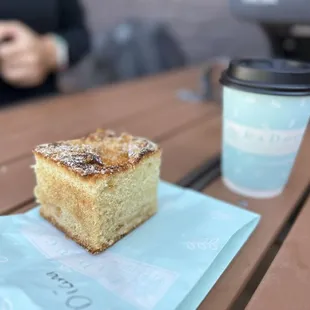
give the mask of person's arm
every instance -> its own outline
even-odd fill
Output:
[[[54,33],[41,35],[36,32],[23,23],[16,21],[0,21],[0,41],[3,42],[0,46],[0,76],[9,84],[19,87],[33,87],[41,85],[46,79],[49,74],[61,71],[78,62],[87,52],[89,48],[89,35],[84,20],[84,13],[78,1],[79,0],[58,0],[59,10],[57,18],[59,19],[59,29]]]
[[[67,66],[71,66],[77,63],[82,58],[86,55],[89,49],[90,43],[89,33],[86,26],[84,12],[79,0],[58,0],[59,10],[59,15],[60,25],[56,35],[60,36],[55,38],[58,42],[59,46],[63,45],[63,50],[58,52],[64,55],[59,54],[59,56],[67,57]]]

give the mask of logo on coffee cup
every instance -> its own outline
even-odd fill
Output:
[[[224,120],[224,142],[242,151],[255,154],[273,155],[274,156],[291,154],[296,152],[300,146],[305,129],[291,130],[274,130],[267,127],[263,128],[254,128],[247,126],[238,124],[229,120]]]

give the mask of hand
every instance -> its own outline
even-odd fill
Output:
[[[29,27],[19,22],[0,22],[0,42],[6,40],[2,43],[0,43],[0,73],[3,79],[12,85],[19,87],[33,87],[38,86],[44,82],[46,78],[52,71],[56,70],[57,64],[56,47],[54,41],[48,36],[41,36],[33,31]]]

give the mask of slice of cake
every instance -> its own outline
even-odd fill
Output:
[[[34,153],[36,160],[35,170],[37,181],[35,192],[36,199],[41,205],[40,214],[68,236],[87,249],[90,253],[98,253],[109,247],[132,230],[155,214],[157,210],[157,190],[159,179],[161,156],[161,150],[157,145],[147,139],[124,134],[117,136],[114,132],[107,130],[100,130],[82,139],[40,145],[35,148]]]

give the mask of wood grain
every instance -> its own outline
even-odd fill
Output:
[[[310,198],[309,198],[283,245],[251,300],[246,309],[249,310],[257,310],[274,309],[289,310],[293,309],[300,310],[308,310],[310,306],[310,299],[309,295],[310,289],[310,227],[309,223],[310,215]]]
[[[27,155],[35,145],[49,141],[64,140],[84,135],[98,127],[109,126],[113,123],[123,121],[132,116],[139,118],[139,113],[148,112],[161,106],[166,107],[181,102],[177,97],[177,90],[184,87],[195,87],[198,82],[200,72],[198,68],[175,72],[109,87],[91,90],[84,93],[51,98],[35,102],[0,111],[0,141],[1,145],[0,160],[2,164]]]
[[[187,174],[207,160],[212,158],[221,151],[221,116],[210,119],[205,119],[195,126],[192,127],[185,131],[183,131],[162,142],[163,152],[162,177],[166,180],[173,183],[179,180]]]
[[[220,310],[229,309],[241,292],[245,286],[266,252],[281,230],[289,217],[295,209],[298,200],[308,185],[310,180],[310,175],[308,167],[310,155],[310,127],[305,137],[294,167],[288,184],[283,194],[277,198],[265,200],[248,199],[229,191],[223,184],[221,179],[214,183],[205,190],[206,193],[214,197],[236,205],[246,202],[248,206],[247,209],[258,213],[262,216],[260,224],[252,236],[216,284],[200,307],[201,310],[213,309]],[[266,307],[265,309],[279,309]]]

